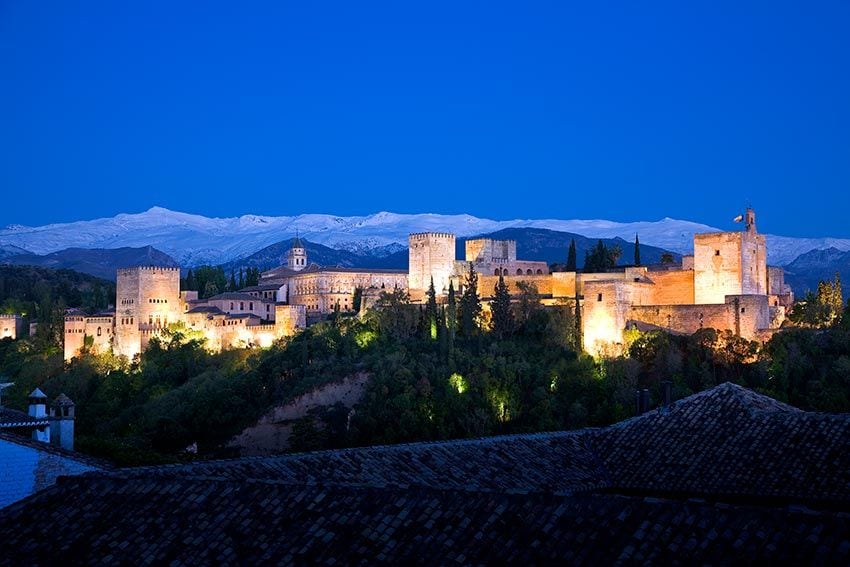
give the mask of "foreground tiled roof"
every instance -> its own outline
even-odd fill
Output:
[[[103,476],[65,478],[56,486],[9,508],[0,518],[5,552],[0,563],[15,563],[15,556],[32,564],[51,564],[61,557],[72,557],[74,563],[141,564],[375,564],[480,564],[487,563],[536,564],[558,562],[605,565],[620,562],[675,564],[747,562],[838,563],[850,562],[850,516],[795,508],[735,507],[720,504],[605,495],[563,496],[450,491],[419,488],[389,489],[289,485],[265,481],[126,479]]]
[[[850,415],[829,415],[804,412],[731,384],[726,384],[605,429],[319,452],[308,454],[128,469],[73,478],[0,512],[0,541],[33,563],[46,563],[73,550],[74,561],[117,563],[306,563],[483,563],[487,562],[670,563],[787,562],[848,564],[850,555]]]
[[[593,445],[610,477],[612,487],[651,493],[671,493],[778,498],[797,501],[840,501],[850,503],[850,416],[804,412],[731,383],[727,383],[672,404],[669,408],[657,410],[598,431]]]
[[[582,432],[559,432],[434,443],[424,443],[310,453],[275,457],[258,457],[180,465],[124,469],[118,474],[130,478],[212,478],[232,480],[256,479],[275,480],[292,484],[352,485],[382,488],[420,486],[440,489],[518,493],[545,493],[568,494],[607,486],[599,461],[587,445],[588,437]]]
[[[24,412],[5,407],[0,406],[0,429],[26,427],[35,427],[49,424],[48,418],[36,418],[31,416]]]

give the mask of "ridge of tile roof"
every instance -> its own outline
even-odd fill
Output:
[[[428,442],[360,448],[352,448],[268,457],[253,457],[172,465],[133,468],[116,471],[115,475],[127,478],[148,478],[270,479],[296,484],[306,483],[327,485],[384,487],[391,486],[421,486],[469,491],[530,493],[539,492],[561,494],[575,493],[605,487],[606,481],[598,460],[587,445],[587,430],[567,432],[556,432],[437,442]],[[564,462],[564,467],[552,467],[553,462]]]
[[[47,417],[39,418],[34,417],[25,412],[2,406],[0,406],[0,429],[7,428],[26,427],[44,425],[49,424],[49,420]]]

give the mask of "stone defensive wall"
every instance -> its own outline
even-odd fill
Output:
[[[745,295],[741,296],[727,296],[725,304],[683,305],[661,305],[631,306],[628,315],[630,321],[641,322],[679,334],[691,334],[703,328],[713,328],[721,330],[729,330],[747,339],[754,340],[758,338],[761,331],[770,327],[771,315],[766,296],[756,295]]]
[[[647,278],[655,285],[652,288],[650,302],[661,305],[681,305],[694,304],[694,296],[695,292],[694,283],[694,272],[691,270],[673,270],[667,271],[648,272]]]
[[[520,291],[517,284],[524,281],[536,285],[539,295],[553,295],[553,279],[548,275],[523,275],[521,276],[504,276],[504,280],[511,295],[518,295]],[[495,288],[499,280],[499,276],[489,275],[483,275],[479,274],[478,281],[478,288],[479,296],[483,299],[489,299],[493,297]],[[464,278],[460,278],[461,283]]]

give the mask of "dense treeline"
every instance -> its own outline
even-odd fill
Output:
[[[115,301],[115,283],[85,274],[65,269],[58,270],[29,266],[0,265],[0,313],[21,315],[30,321],[39,323],[37,334],[42,348],[55,347],[61,340],[66,308],[79,308],[89,313],[95,313],[105,309]]]
[[[450,288],[448,302],[439,305],[432,287],[425,305],[411,305],[404,291],[383,293],[376,307],[361,318],[339,314],[265,350],[235,350],[212,354],[204,349],[202,339],[177,326],[134,361],[86,353],[65,366],[59,351],[42,348],[35,340],[0,342],[0,375],[18,386],[7,391],[9,404],[24,408],[26,392],[39,385],[51,398],[65,391],[77,404],[78,448],[126,463],[156,462],[190,457],[195,448],[202,456],[227,455],[221,445],[272,407],[323,385],[363,372],[370,376],[361,402],[351,411],[341,405],[318,411],[294,424],[292,444],[296,450],[600,426],[634,415],[634,390],[647,387],[657,405],[661,380],[672,380],[676,399],[729,380],[808,410],[850,412],[850,316],[843,311],[822,328],[787,329],[764,345],[706,328],[691,336],[627,331],[627,356],[598,361],[579,353],[575,304],[542,307],[534,285],[522,285],[519,297],[510,303],[503,281],[496,286],[493,302],[484,310],[479,298],[476,273],[469,271],[461,294]]]

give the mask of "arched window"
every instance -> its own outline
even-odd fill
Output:
[[[494,272],[494,275],[500,275],[500,269],[498,268],[496,268]]]
[[[522,269],[517,269],[516,274],[517,275],[521,275],[523,274]]]
[[[537,269],[537,275],[542,275],[543,273],[541,269]]]
[[[528,269],[526,273],[528,275],[532,275],[533,273],[531,269]]]

